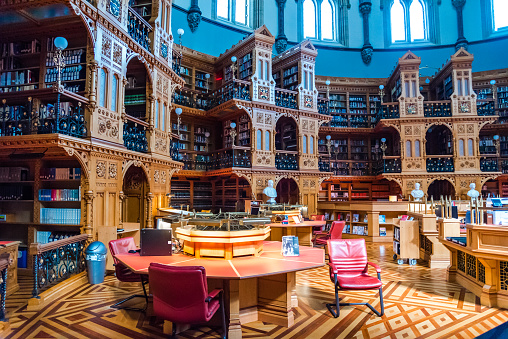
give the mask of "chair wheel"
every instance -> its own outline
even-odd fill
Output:
[[[410,259],[409,262],[409,264],[414,266],[415,265],[417,264],[417,260],[415,259]]]
[[[394,254],[393,257],[394,260],[397,260],[397,254]]]
[[[398,259],[397,263],[398,261],[398,265],[402,265],[404,263],[403,259]]]

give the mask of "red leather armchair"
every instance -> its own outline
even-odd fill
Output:
[[[342,232],[345,226],[345,221],[333,221],[329,231],[327,232],[322,231],[320,232],[314,232],[315,237],[314,235],[313,242],[315,246],[317,246],[321,245],[322,246],[326,245],[328,240],[333,239],[341,239],[342,237]]]
[[[376,315],[381,316],[384,314],[384,308],[382,291],[381,270],[379,266],[373,263],[367,261],[367,254],[366,250],[365,239],[335,239],[328,240],[329,264],[331,281],[335,283],[335,303],[331,303],[326,305],[328,309],[336,319],[340,314],[340,306],[361,305],[367,305]],[[339,303],[338,291],[340,287],[341,290],[364,290],[379,289],[381,312],[378,312],[373,306],[368,303]],[[377,272],[377,278],[368,275],[368,267],[369,265],[375,268]],[[336,311],[332,310],[334,306]]]
[[[176,334],[176,324],[191,324],[208,322],[217,311],[221,308],[223,338],[226,338],[226,329],[224,303],[223,289],[216,289],[209,293],[208,291],[205,268],[200,266],[172,266],[155,263],[151,263],[149,269],[149,274],[150,288],[153,295],[153,306],[155,315],[160,318],[173,322],[173,338]]]
[[[310,219],[314,221],[325,221],[325,216],[323,215],[311,215]],[[324,230],[324,227],[318,226],[314,226],[313,229],[313,234],[315,234]]]
[[[148,296],[146,290],[145,285],[148,281],[143,275],[135,274],[131,270],[115,259],[114,255],[123,253],[127,253],[130,251],[136,251],[136,247],[135,242],[133,237],[127,237],[119,239],[110,241],[109,248],[113,258],[115,270],[115,274],[118,280],[122,282],[141,282],[142,284],[144,295],[133,295],[117,303],[112,306],[114,308],[131,310],[140,311],[146,311],[148,303]],[[118,307],[123,303],[134,298],[145,298],[146,303],[143,309],[138,308],[124,307]]]

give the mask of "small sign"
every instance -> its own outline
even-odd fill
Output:
[[[298,237],[292,236],[283,236],[282,239],[282,255],[285,256],[299,256],[299,246]]]

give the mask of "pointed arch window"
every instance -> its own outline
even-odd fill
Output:
[[[505,13],[508,13],[508,1],[504,0],[492,0],[492,7],[493,21],[494,31],[498,31],[501,29],[508,29],[508,15]]]
[[[105,107],[106,103],[106,95],[107,91],[106,90],[107,78],[107,74],[105,70],[106,69],[101,68],[99,71],[99,85],[100,89],[99,102],[99,106],[104,107]]]
[[[326,41],[333,41],[337,40],[336,27],[337,27],[336,20],[336,9],[335,1],[331,0],[303,0],[303,38],[308,38]]]
[[[215,14],[217,18],[223,19],[239,25],[250,26],[250,4],[251,0],[215,0]]]
[[[426,2],[426,0],[393,0],[389,11],[390,19],[390,27],[391,43],[425,42],[429,40],[428,25],[428,12]]]

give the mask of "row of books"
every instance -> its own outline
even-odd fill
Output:
[[[28,196],[30,195],[31,186],[15,185],[10,185],[6,186],[0,187],[0,200],[29,200]]]
[[[72,66],[66,67],[62,70],[61,75],[61,81],[71,81],[75,80],[84,79],[84,72],[83,74],[84,68],[80,64],[76,66]],[[56,82],[58,79],[58,68],[50,68],[46,70],[45,78],[45,82]]]
[[[20,181],[24,181],[28,180],[29,169],[24,167],[0,167],[0,182]]]
[[[80,223],[81,215],[81,209],[52,208],[40,208],[40,217],[41,223],[48,224],[65,224],[76,225]]]
[[[3,93],[14,92],[23,91],[34,90],[38,88],[38,85],[34,84],[30,84],[32,85],[21,85],[6,87],[0,87],[0,92]]]
[[[64,63],[67,65],[79,63],[82,63],[83,59],[85,55],[85,49],[78,49],[74,50],[66,50],[62,51],[62,54],[64,59]],[[52,52],[48,52],[46,56],[46,66],[48,67],[52,67],[56,66],[54,60],[54,58],[56,54]]]
[[[80,189],[39,189],[39,201],[81,201]]]
[[[36,238],[36,242],[40,244],[46,244],[51,242],[68,238],[80,234],[78,233],[58,232],[44,231],[37,231]]]
[[[37,53],[41,51],[41,47],[39,39],[35,39],[27,42],[15,42],[5,43],[1,44],[1,55],[2,57],[18,55],[26,54]]]
[[[28,84],[32,83],[33,79],[33,74],[32,70],[24,70],[22,71],[12,71],[4,72],[0,74],[0,86],[8,86]]]
[[[352,230],[352,234],[361,235],[368,235],[368,227],[362,226],[353,226]]]
[[[125,95],[125,104],[139,104],[146,103],[146,94],[137,94],[133,95]]]
[[[40,172],[40,179],[47,180],[77,180],[81,178],[81,168],[42,168]]]

